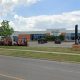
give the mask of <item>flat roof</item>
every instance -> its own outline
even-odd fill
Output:
[[[75,30],[68,30],[61,28],[63,29],[48,29],[45,31],[14,31],[14,33],[12,35],[16,36],[20,34],[44,34],[49,33],[56,32],[56,31],[60,33],[60,32],[71,33],[75,33]],[[77,31],[80,33],[80,30]]]

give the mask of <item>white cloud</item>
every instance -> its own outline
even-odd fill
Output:
[[[1,9],[0,10],[0,15],[4,15],[5,13],[5,15],[9,12],[10,14],[10,10],[12,12],[15,8],[15,6],[19,5],[23,5],[28,6],[34,4],[35,4],[39,1],[41,0],[0,0],[0,8],[3,8]]]
[[[27,31],[32,30],[42,30],[49,29],[54,28],[52,29],[57,28],[61,28],[74,29],[74,25],[77,24],[79,24],[80,26],[80,11],[75,11],[71,12],[63,13],[60,15],[43,15],[30,17],[26,17],[26,18],[21,16],[15,15],[14,17],[14,21],[11,23],[15,24],[13,26],[15,30],[21,30],[25,31],[29,30]]]
[[[23,5],[28,4],[29,5],[37,3],[37,2],[41,0],[0,0],[0,3],[3,4],[13,3],[14,4],[25,4]]]

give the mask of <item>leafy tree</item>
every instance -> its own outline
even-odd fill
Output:
[[[64,41],[65,37],[64,35],[59,35],[59,39],[62,41]]]
[[[4,20],[1,22],[0,31],[0,36],[9,37],[10,37],[10,34],[11,36],[14,31],[13,28],[10,27],[9,22],[10,21]]]
[[[50,41],[54,41],[55,40],[55,36],[51,35],[53,36],[48,36],[44,37],[46,38],[46,40]]]

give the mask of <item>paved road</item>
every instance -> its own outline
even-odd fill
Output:
[[[0,80],[18,80],[20,79],[15,79],[10,77],[2,76],[0,76]]]
[[[18,78],[20,80],[22,79],[27,80],[80,80],[80,64],[68,63],[60,62],[50,61],[44,60],[30,59],[11,57],[0,56],[0,74],[4,75]],[[2,80],[2,77],[0,77],[0,80]],[[3,79],[6,80],[8,79]]]

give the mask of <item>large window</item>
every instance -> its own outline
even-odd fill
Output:
[[[34,40],[37,40],[41,38],[44,38],[45,36],[45,34],[32,34],[32,38],[30,39]]]

